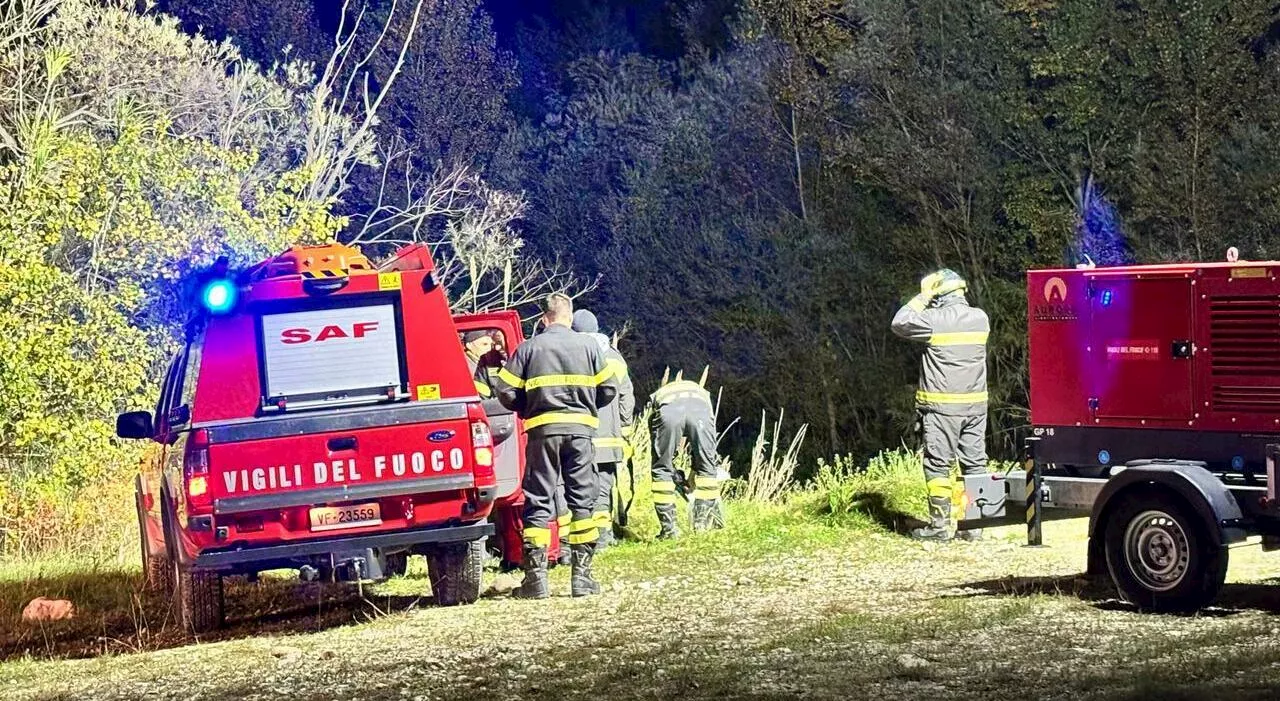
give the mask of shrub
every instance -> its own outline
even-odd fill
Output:
[[[806,512],[858,525],[880,525],[896,530],[907,520],[924,517],[926,494],[919,454],[903,449],[880,453],[864,465],[851,456],[836,456],[830,461],[819,459],[816,475],[806,491],[797,496],[797,504]]]

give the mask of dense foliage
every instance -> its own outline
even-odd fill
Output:
[[[572,269],[516,269],[537,290],[574,279],[599,282],[583,299],[611,330],[629,328],[622,345],[643,390],[652,389],[668,365],[696,374],[708,363],[729,417],[786,407],[789,420],[810,424],[809,452],[865,454],[909,440],[917,349],[891,338],[886,322],[923,273],[945,264],[970,279],[973,300],[991,313],[992,445],[1008,456],[1027,420],[1024,269],[1035,266],[1217,258],[1232,244],[1250,259],[1274,254],[1272,234],[1280,224],[1280,22],[1268,4],[1238,0],[1147,0],[1119,3],[1072,0],[672,0],[583,0],[321,3],[281,0],[160,3],[182,22],[69,0],[37,0],[60,10],[49,20],[0,37],[0,457],[58,454],[67,473],[90,481],[96,456],[120,449],[106,438],[112,412],[147,399],[149,370],[165,347],[176,279],[223,251],[249,260],[288,241],[338,236],[391,244],[403,230],[481,258],[451,258],[455,294],[471,302],[532,299],[509,291],[514,248]],[[728,439],[744,453],[755,437],[740,432]],[[348,61],[325,63],[350,38]]]

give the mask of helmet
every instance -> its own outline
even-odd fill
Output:
[[[936,274],[940,277],[934,289],[936,296],[940,297],[956,293],[963,293],[967,288],[967,284],[961,275],[950,269],[942,269]]]

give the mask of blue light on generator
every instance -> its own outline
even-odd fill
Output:
[[[1113,290],[1110,289],[1102,290],[1100,303],[1104,307],[1108,307],[1112,304],[1113,298]]]
[[[202,301],[205,307],[213,314],[222,314],[231,310],[235,305],[238,294],[236,287],[230,280],[220,279],[211,282],[205,286],[202,295]]]

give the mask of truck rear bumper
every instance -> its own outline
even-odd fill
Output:
[[[474,477],[470,474],[457,475],[334,487],[242,497],[228,497],[214,500],[214,514],[221,515],[321,504],[349,502],[357,500],[464,490],[476,487]],[[494,489],[481,489],[481,501],[491,501]]]
[[[220,570],[271,569],[268,565],[287,566],[292,561],[318,555],[367,549],[401,548],[418,545],[469,542],[494,534],[494,525],[485,522],[460,526],[442,527],[351,537],[327,538],[289,544],[204,553],[197,556],[193,564],[195,568]],[[242,567],[249,564],[263,566],[253,568]]]

